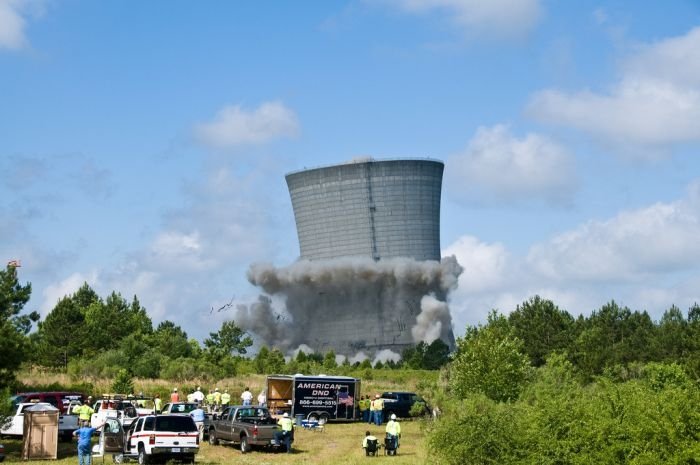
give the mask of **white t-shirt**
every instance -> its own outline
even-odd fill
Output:
[[[244,391],[241,396],[241,398],[244,402],[247,401],[249,402],[252,401],[253,397],[252,393],[249,391]]]

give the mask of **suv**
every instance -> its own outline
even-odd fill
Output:
[[[119,421],[115,418],[107,417],[98,448],[102,448],[100,452],[114,452],[114,463],[122,463],[132,459],[137,459],[139,464],[144,465],[150,462],[165,462],[169,460],[177,460],[186,463],[194,463],[195,455],[199,450],[199,433],[193,420],[189,416],[171,415],[149,415],[137,418],[125,433]]]
[[[414,404],[418,403],[422,403],[424,408],[424,414],[429,414],[430,411],[425,400],[414,392],[384,392],[381,396],[384,400],[384,417],[386,418],[393,413],[398,417],[403,418],[411,417],[410,411]]]

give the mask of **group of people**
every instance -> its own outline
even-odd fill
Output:
[[[401,435],[401,427],[395,414],[391,414],[390,419],[387,423],[385,430],[386,438],[385,444],[395,451],[399,446],[399,439]],[[366,453],[368,455],[376,453],[378,447],[377,442],[378,440],[376,436],[372,435],[370,431],[366,431],[362,446]]]
[[[217,386],[213,391],[209,389],[209,393],[205,395],[200,385],[196,389],[192,389],[190,393],[186,395],[187,402],[199,404],[201,406],[208,406],[211,410],[216,411],[222,410],[225,407],[231,405],[231,395],[226,388],[222,394]],[[253,395],[247,386],[240,396],[242,405],[252,405]],[[180,395],[177,388],[173,388],[170,397],[170,402],[179,402],[183,400]],[[258,403],[261,407],[266,405],[266,396],[264,388],[257,397]],[[162,406],[159,396],[156,396],[155,404],[155,408],[158,413],[161,410]]]
[[[371,399],[370,396],[362,396],[358,403],[359,410],[361,415],[362,421],[372,424],[373,423],[378,426],[383,423],[383,419],[384,399],[378,394],[376,394],[374,399]]]

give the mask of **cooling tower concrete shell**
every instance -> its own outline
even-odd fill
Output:
[[[293,206],[302,259],[318,260],[352,256],[370,257],[376,260],[397,257],[406,257],[418,260],[440,260],[440,206],[443,163],[435,160],[367,160],[289,173],[286,178]]]
[[[294,320],[295,334],[303,333],[294,343],[303,343],[322,353],[332,349],[338,354],[351,356],[362,350],[370,356],[386,348],[398,353],[421,340],[431,341],[439,337],[452,348],[455,342],[446,297],[462,269],[453,257],[440,261],[440,201],[444,164],[440,161],[424,159],[376,160],[369,159],[291,173],[286,176],[294,212],[300,246],[300,261],[290,267],[272,272],[252,273],[251,281],[271,294],[286,296],[286,307]]]

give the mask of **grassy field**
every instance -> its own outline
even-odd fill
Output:
[[[272,464],[345,464],[388,463],[396,465],[426,463],[427,459],[424,447],[422,421],[402,421],[402,435],[401,444],[397,456],[384,456],[382,449],[377,457],[366,457],[361,447],[362,439],[367,429],[379,438],[383,437],[384,427],[371,426],[363,423],[335,424],[326,425],[324,432],[318,432],[301,429],[296,432],[293,453],[273,453],[255,450],[248,454],[243,455],[238,448],[230,446],[211,446],[206,443],[202,445],[196,460],[196,464],[227,464],[231,463],[263,465]],[[59,459],[53,463],[74,465],[77,461],[76,443],[59,443]],[[6,462],[21,462],[21,441],[4,439],[7,456]],[[102,458],[95,458],[93,464],[98,465],[102,463]],[[24,463],[46,464],[46,461],[29,461]],[[111,457],[107,456],[104,463],[111,463]]]

